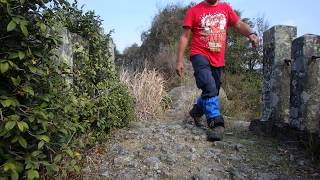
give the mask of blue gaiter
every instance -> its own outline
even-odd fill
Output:
[[[205,114],[207,122],[209,125],[213,120],[215,118],[221,116],[221,114],[219,108],[219,98],[217,95],[216,97],[206,98],[199,97],[197,101],[197,105],[202,108]]]

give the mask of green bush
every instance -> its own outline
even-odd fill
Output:
[[[133,118],[132,99],[129,95],[126,87],[119,82],[109,55],[107,47],[111,40],[110,34],[104,34],[101,24],[101,20],[92,12],[85,13],[77,8],[77,3],[71,5],[65,1],[61,0],[0,0],[0,111],[0,177],[37,179],[41,176],[52,176],[57,173],[67,176],[69,172],[80,172],[78,163],[81,158],[81,152],[86,146],[96,144],[113,128],[123,127]],[[63,26],[70,31],[81,36],[89,44],[82,49],[78,46],[74,46],[74,65],[72,69],[57,56],[56,51],[60,43],[60,36]]]
[[[224,81],[222,85],[228,96],[228,99],[232,101],[232,106],[227,109],[227,115],[231,116],[235,116],[240,119],[252,120],[261,116],[262,102],[262,82],[260,74],[252,72],[244,72],[240,74],[236,74],[228,73],[224,74]]]

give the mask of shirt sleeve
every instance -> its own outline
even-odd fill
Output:
[[[239,17],[233,9],[228,5],[227,4],[229,17],[229,23],[228,21],[229,26],[235,26],[238,22],[240,18]]]
[[[184,17],[183,28],[187,28],[192,29],[193,27],[193,20],[194,16],[193,18],[193,13],[192,9],[189,9],[186,14],[185,19]]]

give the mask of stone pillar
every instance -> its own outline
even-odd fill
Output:
[[[291,53],[291,47],[293,39],[297,36],[297,28],[290,26],[275,26],[265,32],[263,38],[264,42],[263,73],[263,111],[261,121],[284,122],[289,122],[290,83],[290,77],[291,69],[290,65]]]
[[[293,59],[292,68],[291,91],[290,108],[290,126],[291,126],[300,130],[305,130],[309,132],[314,133],[319,132],[320,126],[319,122],[320,120],[320,59],[316,58],[320,56],[320,36],[312,35],[305,35],[294,40],[292,48],[292,55]]]
[[[52,53],[55,54],[55,55],[51,57],[53,61],[57,61],[62,64],[66,65],[68,67],[64,70],[69,74],[71,74],[73,71],[73,58],[72,39],[71,33],[65,28],[64,28],[59,32],[60,34],[59,35],[61,38],[61,43],[57,49],[52,50]],[[73,82],[73,77],[69,75],[63,74],[62,77],[64,77],[67,84],[70,88],[70,86]]]
[[[60,59],[70,67],[70,72],[72,72],[73,62],[72,42],[72,37],[70,32],[65,28],[64,28],[61,35],[62,37],[62,42],[58,51],[60,56]]]
[[[112,39],[111,38],[108,44],[108,47],[110,55],[109,54],[110,58],[109,56],[109,61],[112,62],[112,63],[115,67],[115,45]]]

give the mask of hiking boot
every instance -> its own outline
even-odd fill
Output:
[[[212,121],[209,125],[209,127],[207,131],[207,140],[210,141],[214,142],[215,141],[222,141],[224,133],[224,129],[225,129],[223,125],[214,125],[214,121]]]
[[[201,118],[203,114],[203,112],[201,108],[195,104],[191,110],[190,109],[189,114],[193,119],[196,126],[199,127],[203,126],[203,124],[201,120]]]

